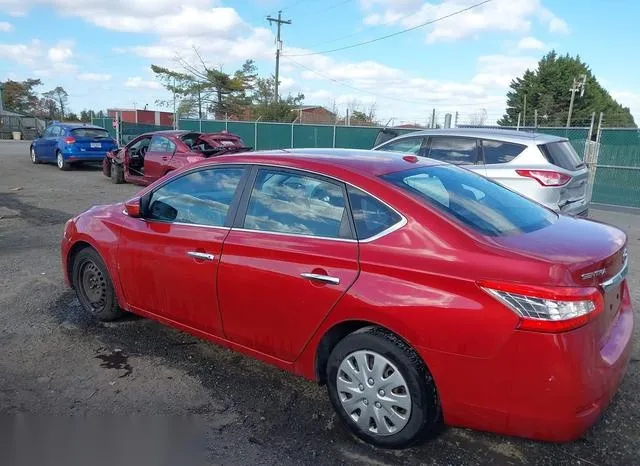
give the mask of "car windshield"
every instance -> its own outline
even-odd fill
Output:
[[[489,180],[464,169],[449,165],[422,167],[384,175],[383,179],[419,198],[467,227],[488,236],[500,236],[532,232],[552,224],[557,218],[556,214],[540,205]]]
[[[106,130],[97,128],[79,128],[77,129],[73,129],[71,132],[72,135],[77,138],[109,138],[110,136]]]

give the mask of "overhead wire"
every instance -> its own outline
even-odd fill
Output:
[[[427,21],[418,25],[379,37],[365,41],[345,46],[332,49],[300,54],[284,54],[281,56],[298,57],[315,55],[331,53],[354,48],[377,42],[406,33],[410,32],[466,12],[479,7],[494,0],[484,0],[484,1],[471,5],[468,7],[458,10],[446,15]]]

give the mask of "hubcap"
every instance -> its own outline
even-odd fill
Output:
[[[349,354],[341,363],[339,367],[336,381],[338,395],[342,406],[350,417],[362,431],[382,436],[387,436],[397,433],[403,429],[409,421],[411,413],[411,398],[405,378],[391,361],[376,352],[365,350],[361,350]]]
[[[35,162],[36,158],[35,151],[32,147],[31,152],[31,160]]]
[[[106,302],[107,289],[104,275],[98,267],[92,262],[87,262],[82,266],[80,278],[81,276],[80,284],[82,292],[93,311],[97,311],[103,308]]]
[[[58,153],[57,160],[58,167],[61,168],[63,167],[64,163],[63,157],[61,153]]]

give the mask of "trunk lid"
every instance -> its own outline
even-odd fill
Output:
[[[512,251],[548,263],[550,282],[544,285],[557,286],[597,287],[601,291],[604,304],[603,311],[594,322],[596,333],[601,343],[606,339],[612,323],[620,309],[623,289],[621,285],[626,274],[627,252],[627,238],[625,233],[615,227],[593,221],[564,216],[560,216],[555,223],[547,227],[530,233],[492,238],[499,245]]]

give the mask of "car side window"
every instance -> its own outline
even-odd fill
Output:
[[[153,220],[212,226],[224,226],[227,215],[244,172],[244,168],[238,167],[226,167],[200,170],[185,175],[171,181],[152,193],[145,214],[146,219]]]
[[[50,132],[50,137],[57,137],[61,134],[60,130],[61,128],[57,126],[53,126],[50,128],[51,134]]]
[[[47,127],[49,128],[46,128],[42,135],[43,138],[51,137],[52,135],[52,127]]]
[[[381,233],[400,222],[402,218],[399,214],[372,196],[355,187],[349,186],[347,189],[358,240],[365,240]]]
[[[429,157],[433,159],[459,165],[474,164],[478,161],[477,152],[477,143],[475,138],[440,136],[436,136],[431,138]]]
[[[353,238],[343,193],[343,185],[302,173],[272,169],[259,169],[249,201],[243,227],[252,230],[330,238]]]
[[[153,136],[148,150],[150,152],[170,153],[174,152],[176,147],[174,143],[166,137],[158,136]]]
[[[523,152],[526,147],[523,145],[493,140],[482,140],[482,145],[484,160],[484,164],[496,164],[507,163],[516,158],[519,154]]]
[[[408,137],[390,143],[380,148],[379,150],[389,151],[394,152],[398,152],[411,154],[420,155],[419,153],[424,141],[424,137]]]

